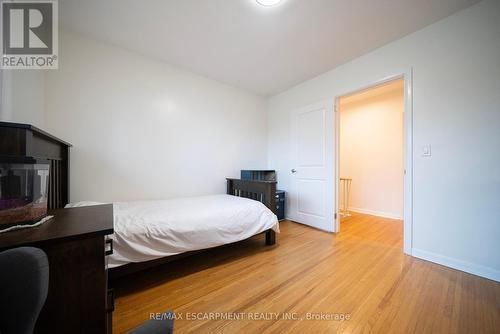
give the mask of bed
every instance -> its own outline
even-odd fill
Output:
[[[276,232],[279,232],[279,224],[275,214],[276,208],[275,196],[276,182],[266,181],[248,181],[236,179],[227,179],[227,194],[153,201],[121,202],[113,203],[114,219],[114,233],[111,237],[113,245],[113,254],[108,257],[108,267],[112,278],[118,277],[161,264],[206,249],[220,246],[244,240],[261,233],[266,233],[266,245],[275,245]],[[67,206],[72,207],[101,204],[96,202],[79,202]]]

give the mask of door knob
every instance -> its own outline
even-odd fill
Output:
[[[291,169],[291,173],[295,173],[298,171],[295,169]]]

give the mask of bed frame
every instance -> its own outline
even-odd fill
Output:
[[[227,178],[227,194],[235,196],[247,198],[259,201],[268,207],[272,212],[276,214],[276,181],[268,181],[246,180]],[[108,274],[111,281],[121,277],[140,271],[151,268],[204,251],[205,250],[197,250],[144,262],[135,263],[131,263],[115,268],[108,269]],[[276,242],[276,232],[272,230],[268,230],[264,232],[265,234],[265,241],[266,245],[274,245]]]
[[[268,181],[246,180],[227,178],[227,194],[240,197],[248,198],[262,202],[267,207],[275,214],[277,213],[276,198],[276,181]],[[266,245],[274,245],[276,241],[276,234],[274,230],[269,230],[265,232],[266,234]]]

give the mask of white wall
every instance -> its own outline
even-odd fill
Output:
[[[398,219],[403,219],[403,182],[404,178],[403,125],[404,99],[404,85],[402,79],[386,85],[340,99],[340,177],[352,178],[351,189],[349,196],[349,209],[353,211]]]
[[[60,36],[60,69],[46,72],[46,127],[48,131],[73,144],[71,155],[71,201],[89,200],[106,201],[170,198],[180,196],[190,196],[225,192],[225,178],[239,176],[239,169],[266,167],[266,118],[265,103],[262,98],[122,49],[85,38],[79,35],[63,32]]]
[[[38,70],[0,70],[0,88],[1,92],[0,101],[0,120],[5,121],[32,124],[39,127],[44,127],[44,100],[45,96],[44,85],[44,71]]]
[[[277,168],[279,175],[279,187],[287,190],[290,185],[289,113],[296,108],[327,98],[333,98],[391,75],[413,68],[414,145],[413,254],[417,256],[500,281],[500,52],[500,1],[485,0],[467,9],[306,82],[270,99],[268,121],[268,168]],[[421,157],[421,147],[432,143],[432,157]]]

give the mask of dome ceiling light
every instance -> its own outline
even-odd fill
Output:
[[[282,0],[256,0],[257,3],[263,6],[274,6],[279,4]]]

